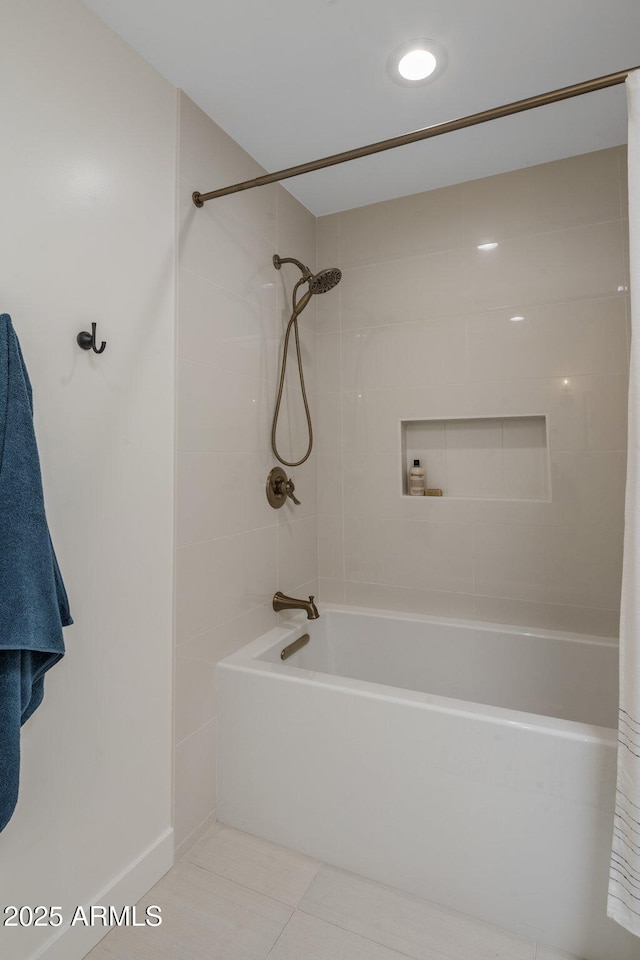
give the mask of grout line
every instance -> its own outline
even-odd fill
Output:
[[[277,216],[278,200],[278,194],[276,189],[273,203],[273,207],[275,211],[275,223],[273,235],[268,236],[251,226],[251,222],[255,222],[257,218],[255,215],[245,217],[230,209],[231,204],[227,203],[222,209],[222,215],[225,216],[235,224],[248,232],[250,234],[271,245],[277,240],[277,228],[278,220]],[[179,178],[179,184],[182,183],[186,186],[190,193],[200,189],[186,176],[181,174]],[[178,189],[178,208],[180,215],[183,211],[180,208],[180,192]],[[189,204],[186,210],[190,212],[193,205],[191,197],[189,197]]]
[[[180,640],[176,640],[176,647],[195,640],[200,639],[212,631],[227,627],[241,620],[242,618],[251,616],[259,610],[264,610],[268,612],[270,609],[270,598],[263,603],[257,604],[249,609],[213,625],[198,633]]]
[[[346,391],[346,395],[357,395],[361,397],[370,394],[391,393],[409,389],[413,391],[435,392],[450,389],[456,387],[484,387],[509,383],[524,383],[535,382],[550,383],[564,378],[562,374],[554,375],[486,380],[476,380],[436,381],[425,387],[409,388],[401,384],[388,387],[353,387]],[[573,380],[586,379],[622,378],[628,380],[628,369],[626,368],[617,372],[609,373],[587,372],[567,375]],[[531,416],[527,413],[501,415],[506,418],[519,418]],[[472,417],[467,416],[460,418],[449,418],[452,419],[486,419],[486,417]]]
[[[265,960],[269,960],[272,954],[281,938],[288,927],[292,919],[295,914],[296,910],[294,909],[291,914],[289,918],[284,925],[265,957]]]
[[[222,290],[250,306],[257,307],[264,312],[275,315],[276,308],[274,303],[272,307],[265,305],[261,300],[254,300],[244,295],[236,289],[231,287],[226,286],[218,281],[198,272],[191,267],[178,263],[177,266],[177,273],[183,271],[213,286],[218,289]],[[269,318],[273,321],[273,315]]]
[[[261,384],[272,384],[276,382],[275,378],[272,380],[267,377],[257,377],[249,373],[229,367],[216,365],[203,360],[197,360],[188,357],[180,356],[178,358],[179,363],[183,363],[192,364],[198,367],[202,367],[219,372],[229,373]]]
[[[290,518],[275,518],[274,522],[270,524],[240,530],[235,532],[201,540],[195,540],[185,544],[178,545],[176,548],[176,554],[180,551],[188,550],[193,547],[209,543],[215,543],[221,541],[228,541],[235,538],[244,537],[250,534],[262,532],[266,530],[276,529],[285,524],[294,525],[300,524],[314,519],[314,515],[298,519]],[[256,604],[257,607],[263,604]]]
[[[211,718],[199,727],[184,737],[179,741],[175,742],[173,746],[175,749],[184,743],[192,737],[199,733],[209,726],[216,723],[216,717]]]
[[[449,314],[439,314],[433,317],[417,318],[410,320],[400,320],[390,323],[362,324],[344,328],[346,332],[354,332],[362,330],[371,331],[381,328],[396,328],[402,326],[414,326],[418,324],[432,324],[439,323],[444,324],[453,320],[467,320],[479,317],[483,320],[491,320],[496,319],[490,314],[512,311],[516,309],[545,309],[577,304],[612,302],[620,300],[623,293],[614,292],[607,294],[571,297],[567,299],[535,302],[527,304],[517,303],[510,303],[479,307],[472,310],[466,308],[464,312],[456,312]],[[473,323],[480,323],[476,318]]]
[[[546,606],[577,609],[583,611],[589,611],[595,613],[617,613],[616,608],[604,607],[595,607],[582,604],[547,600],[533,600],[517,596],[507,596],[479,593],[478,598],[528,604],[540,607]],[[401,585],[383,582],[350,579],[346,582],[371,587],[382,587],[402,591],[409,591],[428,594],[432,593],[445,595],[449,597],[469,597],[473,596],[467,591],[455,591],[438,588],[409,587]],[[392,612],[407,612],[398,608],[381,607],[373,609],[388,609]],[[427,611],[419,614],[441,616],[441,614],[431,614]],[[544,627],[533,627],[537,629],[555,629]],[[410,615],[417,611],[408,611]],[[357,607],[363,604],[356,604]],[[446,619],[449,615],[444,615]]]
[[[193,849],[193,846],[183,857],[181,862],[187,862],[192,866],[206,874],[214,876],[234,886],[250,892],[255,895],[262,897],[287,908],[292,911],[287,923],[297,908],[290,904],[278,899],[275,897],[242,883],[199,863],[190,859],[190,854]]]
[[[466,240],[463,236],[463,242],[433,249],[420,253],[408,255],[400,255],[382,259],[366,260],[360,263],[354,263],[344,267],[342,271],[350,271],[375,268],[387,264],[411,261],[424,260],[428,258],[442,256],[454,252],[462,254],[471,252],[477,248],[477,244]],[[499,240],[500,244],[508,244],[559,235],[616,223],[628,218],[624,216],[615,216],[604,219],[593,220],[585,223],[571,226],[560,227],[550,230],[509,235],[504,236]]]
[[[181,847],[185,847],[184,851],[176,857],[173,867],[185,859],[188,852],[208,831],[216,823],[216,815],[215,809],[204,817],[204,818],[176,847],[175,854]]]
[[[331,921],[298,907],[296,911],[305,915],[351,935],[352,936],[361,940],[365,943],[375,944],[376,946],[380,946],[398,956],[404,957],[408,960],[420,960],[417,953],[410,954],[396,947],[391,947],[385,942],[355,931],[331,919]],[[403,892],[397,888],[391,888],[402,894]],[[354,875],[359,879],[359,875]]]
[[[317,867],[313,875],[310,879],[299,899],[295,909],[297,910],[300,909],[299,905],[307,894],[311,886],[315,880],[319,873],[321,869],[328,865],[323,861],[317,860]],[[314,857],[309,859],[315,859]]]

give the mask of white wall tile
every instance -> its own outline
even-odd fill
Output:
[[[393,575],[388,582],[403,586],[469,594],[473,592],[472,543],[472,528],[469,524],[403,521],[398,525],[399,535],[399,552],[405,560],[397,565],[403,576]]]
[[[619,222],[611,221],[544,234],[529,235],[501,242],[497,248],[491,251],[468,249],[466,261],[469,309],[473,311],[505,306],[514,307],[519,311],[528,306],[571,300],[612,296],[625,279],[624,258]]]
[[[471,528],[463,524],[447,524],[379,519],[363,519],[346,517],[344,524],[345,576],[347,580],[450,592],[473,593],[472,544]]]
[[[277,516],[269,505],[265,493],[267,476],[273,464],[273,456],[268,453],[197,452],[183,452],[178,455],[177,474],[177,546],[213,539],[275,524]]]
[[[208,365],[185,360],[180,360],[178,366],[178,450],[190,452],[230,452],[247,453],[256,451],[265,452],[269,449],[271,396],[273,387],[265,381],[222,370],[213,371]]]
[[[554,521],[580,525],[588,524],[599,525],[622,532],[624,525],[624,503],[626,479],[626,452],[600,452],[566,451],[551,454],[551,482],[553,493]]]
[[[594,223],[619,219],[621,215],[620,193],[619,148],[608,149],[518,170],[462,184],[465,242],[471,245],[529,234],[539,234]]]
[[[483,420],[479,419],[475,422],[450,420],[446,425],[446,495],[454,497],[501,497],[505,496],[504,487],[502,444],[502,420]]]
[[[629,327],[627,291],[628,250],[625,244],[625,149],[615,148],[464,184],[455,188],[332,215],[319,223],[318,244],[341,257],[341,394],[335,367],[336,340],[323,342],[318,374],[320,449],[330,457],[320,469],[323,515],[334,516],[325,487],[328,469],[341,469],[347,601],[414,605],[412,609],[436,609],[451,588],[477,600],[469,616],[506,618],[520,610],[524,623],[613,632],[617,618],[624,494]],[[452,587],[446,562],[432,568],[423,556],[424,585],[411,586],[409,521],[423,534],[432,526],[474,525],[474,583]],[[454,424],[442,436],[412,428],[402,436],[400,421],[463,420],[492,420],[481,438]],[[443,498],[403,497],[406,470],[415,456],[425,462],[427,485],[443,488]],[[493,252],[480,252],[475,246],[492,239],[500,244]]]
[[[628,380],[626,375],[588,379],[585,384],[588,419],[588,445],[591,450],[610,451],[626,451],[627,435]]]
[[[341,604],[345,603],[345,583],[343,579],[337,580],[324,578],[320,578],[318,584],[318,596],[321,601],[328,603],[336,603]]]
[[[174,720],[175,728],[175,743],[177,744],[215,718],[215,665],[185,656],[189,644],[180,644],[176,656],[175,683],[175,698],[176,708]]]
[[[360,264],[370,264],[451,249],[462,244],[463,217],[461,187],[453,186],[354,209],[340,214],[342,264],[347,268]]]
[[[278,543],[277,564],[279,588],[285,593],[291,594],[299,586],[317,577],[318,563],[318,520],[314,517],[304,520],[285,521],[278,524]],[[268,562],[273,563],[275,555]]]
[[[318,575],[322,578],[340,580],[344,579],[343,521],[341,517],[327,516],[318,525]]]
[[[340,214],[335,214],[316,219],[316,261],[319,269],[324,269],[330,267],[344,268],[341,250],[341,241]],[[316,321],[318,333],[340,329],[340,302],[342,285],[340,284],[334,291],[332,296],[320,296],[316,298]]]
[[[337,330],[328,332],[318,332],[315,345],[317,364],[317,383],[322,393],[331,392],[340,392],[342,384],[341,355],[341,335]]]
[[[316,330],[318,333],[327,332],[340,329],[340,325],[341,311],[340,307],[341,293],[341,285],[331,291],[315,298],[316,314]],[[332,260],[328,259],[320,261],[321,265],[321,269],[325,267],[338,266],[340,260],[336,258]]]
[[[624,296],[617,295],[609,298],[508,309],[501,308],[469,318],[467,336],[469,380],[482,380],[557,377],[563,378],[587,374],[625,373],[627,369],[627,352]],[[511,321],[513,315],[524,315],[523,321]]]
[[[315,217],[295,198],[282,185],[277,184],[277,210],[278,224],[277,243],[278,249],[273,251],[282,257],[294,257],[310,268],[313,273],[316,269],[316,248]],[[284,265],[281,270],[291,271],[291,275],[297,280],[300,276],[298,269],[295,265]]]
[[[342,383],[344,391],[396,388],[411,384],[418,386],[439,383],[456,383],[466,380],[466,325],[462,318],[450,318],[446,321],[423,323],[402,323],[343,332]]]
[[[341,300],[342,329],[377,326],[402,322],[431,320],[464,314],[466,304],[464,279],[465,259],[462,250],[455,249],[431,255],[391,261],[344,270],[340,286]]]
[[[513,419],[502,420],[504,488],[504,497],[522,499],[543,499],[549,497],[549,463],[545,420],[541,418]]]
[[[478,593],[475,597],[474,617],[482,621],[552,630],[577,632],[596,636],[619,637],[619,609],[598,609],[585,606],[574,606],[557,603],[543,603],[497,597],[485,597]]]
[[[623,219],[628,217],[628,162],[627,145],[623,144],[618,149],[618,157],[620,173],[621,215]]]
[[[209,202],[199,209],[194,206],[191,198],[193,185],[181,178],[179,185],[178,219],[179,263],[194,273],[215,282],[245,299],[251,300],[269,309],[274,309],[276,294],[273,263],[273,243],[228,212],[227,208]]]
[[[175,750],[175,777],[174,826],[176,847],[186,840],[215,809],[215,723],[212,721],[179,743]]]
[[[182,359],[206,364],[216,369],[229,371],[260,379],[269,379],[273,374],[273,363],[269,363],[270,342],[276,337],[275,313],[252,300],[247,300],[212,281],[203,278],[182,267],[179,272],[178,312],[182,319],[178,329],[178,356]]]
[[[323,394],[321,402],[316,407],[314,418],[314,450],[320,455],[324,454],[335,455],[342,453],[342,398],[340,394],[334,393]]]
[[[453,593],[438,591],[345,580],[345,602],[353,605],[455,618],[473,619],[474,615],[474,594]]]
[[[478,594],[541,602],[614,609],[619,602],[621,574],[620,532],[585,525],[576,528],[516,525],[488,525],[476,524],[474,529],[475,587]]]
[[[177,644],[176,656],[187,658],[214,665],[249,642],[277,625],[278,619],[272,608],[270,596],[267,602],[188,640]]]
[[[176,591],[178,659],[175,712],[180,755],[176,762],[176,801],[182,842],[214,809],[211,779],[200,779],[191,761],[190,745],[203,736],[196,726],[215,715],[215,699],[210,682],[217,660],[264,631],[278,619],[270,607],[274,591],[317,580],[317,475],[315,461],[290,470],[302,506],[287,503],[279,513],[268,506],[265,491],[267,473],[275,463],[270,438],[283,330],[291,311],[290,296],[300,271],[292,264],[275,271],[272,255],[293,256],[315,269],[315,221],[311,214],[279,184],[247,192],[196,208],[190,199],[193,189],[204,191],[261,173],[259,165],[181,93],[179,220],[180,288],[178,310],[179,373]],[[286,459],[297,459],[306,448],[307,434],[292,350],[278,435]],[[315,297],[301,316],[300,331],[306,382],[312,410],[315,404]],[[213,744],[207,757],[199,760],[213,768]]]
[[[272,526],[263,529],[189,545],[178,549],[176,559],[176,637],[178,642],[193,638],[266,602],[274,590],[274,558],[276,554],[278,538],[278,526]]]
[[[318,517],[331,516],[341,516],[343,512],[343,459],[341,454],[318,454],[316,460],[317,464],[318,512]],[[364,482],[361,486],[365,488],[369,482],[369,475],[360,479]]]
[[[404,515],[401,503],[402,484],[399,458],[391,454],[345,454],[343,455],[344,505],[344,515],[351,517],[400,517]],[[420,520],[425,518],[419,513]]]

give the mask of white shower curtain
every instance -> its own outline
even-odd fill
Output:
[[[640,70],[627,76],[629,195],[629,210],[632,328],[629,398],[628,454],[620,640],[620,696],[616,803],[611,860],[607,914],[635,935],[640,937]]]

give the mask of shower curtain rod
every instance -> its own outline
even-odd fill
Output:
[[[193,203],[198,207],[202,207],[206,201],[307,173],[416,142],[475,125],[623,83],[629,74],[640,67],[632,68],[507,104],[502,106],[431,126],[403,135],[388,139],[267,174],[203,194],[197,191],[192,194]]]

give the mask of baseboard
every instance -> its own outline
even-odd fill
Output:
[[[118,876],[91,900],[90,904],[134,904],[172,867],[174,859],[173,838],[173,829],[168,829]],[[93,947],[109,932],[109,928],[76,925],[72,928],[68,925],[30,956],[29,960],[82,960]]]

